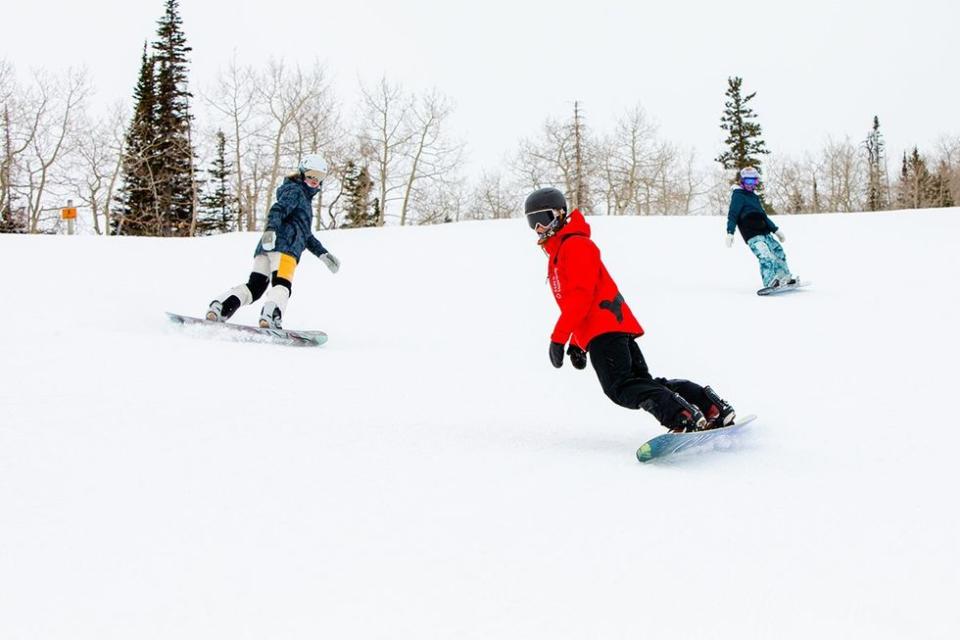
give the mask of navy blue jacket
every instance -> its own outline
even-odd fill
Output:
[[[728,212],[727,233],[732,234],[738,227],[745,242],[756,236],[767,234],[777,231],[778,228],[767,215],[758,196],[754,193],[736,186],[732,191],[730,206]]]
[[[276,201],[271,208],[267,220],[266,229],[275,231],[277,235],[274,250],[294,257],[298,262],[305,248],[318,257],[328,252],[312,233],[313,212],[311,203],[313,198],[319,190],[310,188],[301,180],[287,177],[276,192]],[[258,244],[254,255],[265,253],[261,243]]]

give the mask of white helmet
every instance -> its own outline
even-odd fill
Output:
[[[321,180],[326,176],[328,168],[326,162],[322,156],[318,154],[308,154],[301,159],[298,168],[301,175],[305,175],[309,173]]]

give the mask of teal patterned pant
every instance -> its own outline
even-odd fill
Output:
[[[752,237],[747,243],[751,250],[758,259],[764,287],[770,286],[774,280],[788,277],[790,272],[784,251],[781,245],[771,233]]]

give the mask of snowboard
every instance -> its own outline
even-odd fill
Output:
[[[793,284],[782,285],[778,287],[763,287],[757,291],[757,295],[761,296],[765,296],[782,292],[794,290],[803,287],[807,286],[811,283],[808,281],[799,281]]]
[[[657,436],[643,444],[637,451],[637,457],[640,462],[647,462],[681,452],[720,443],[726,438],[736,437],[746,425],[756,419],[757,415],[749,415],[739,419],[733,425],[701,431],[685,433],[668,433]]]
[[[206,319],[180,315],[170,312],[166,312],[169,319],[176,324],[208,327],[212,330],[221,330],[226,334],[238,340],[242,340],[293,346],[301,346],[310,347],[323,345],[328,339],[327,333],[320,331],[278,329],[269,329],[239,324],[211,321]]]

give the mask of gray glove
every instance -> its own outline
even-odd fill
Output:
[[[727,234],[725,239],[725,243],[728,248],[732,246],[734,238],[734,234]]]
[[[275,246],[276,236],[276,232],[271,229],[267,229],[263,234],[261,240],[261,244],[262,248],[266,251],[273,251]]]
[[[775,235],[781,243],[785,242],[786,238],[785,233],[778,229],[775,233]]]
[[[325,253],[318,257],[327,267],[332,273],[337,273],[340,267],[340,262],[330,251]]]

